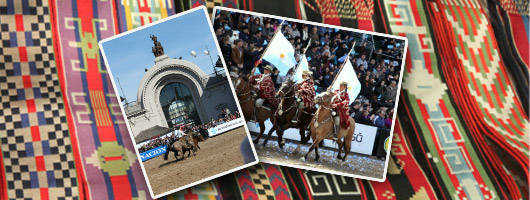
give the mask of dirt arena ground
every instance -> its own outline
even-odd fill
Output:
[[[245,164],[240,151],[240,144],[247,137],[243,126],[199,143],[201,149],[195,155],[176,162],[172,152],[167,160],[164,160],[162,155],[144,162],[145,169],[154,194],[157,195],[220,173],[236,168]]]
[[[282,150],[279,147],[275,138],[270,140],[264,148],[263,143],[263,139],[259,140],[259,144],[255,144],[256,151],[261,161],[277,162],[285,164],[302,166],[306,167],[315,168],[322,170],[328,170],[357,175],[381,179],[383,176],[385,159],[351,152],[350,153],[345,161],[341,161],[336,158],[337,152],[328,148],[319,148],[320,158],[319,162],[314,161],[315,154],[313,152],[309,154],[309,161],[301,160],[305,154],[309,149],[310,144],[299,145],[299,143],[284,139],[285,145]],[[253,140],[257,134],[252,132]]]

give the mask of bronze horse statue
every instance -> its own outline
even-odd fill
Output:
[[[313,116],[311,111],[309,112],[299,108],[300,102],[296,101],[295,92],[295,82],[289,79],[284,82],[278,91],[276,96],[280,98],[280,103],[277,110],[274,114],[273,118],[273,127],[269,130],[268,135],[263,144],[265,146],[269,139],[273,131],[276,131],[278,138],[277,138],[279,147],[283,148],[284,145],[283,140],[283,135],[284,131],[290,128],[298,128],[301,139],[301,144],[305,144],[310,138],[306,133],[307,128]],[[298,111],[298,116],[297,123],[292,122],[296,115]]]
[[[334,121],[332,113],[334,112],[331,107],[331,103],[333,99],[334,95],[331,91],[327,91],[317,95],[315,100],[319,107],[317,111],[311,121],[310,126],[311,139],[314,141],[307,153],[305,154],[304,158],[306,161],[309,154],[313,149],[315,152],[315,161],[319,161],[319,156],[318,149],[324,139],[332,139],[336,141],[338,145],[338,151],[337,158],[343,161],[345,160],[350,151],[351,144],[355,128],[355,122],[353,118],[347,117],[351,125],[347,128],[340,127],[335,139],[334,134]],[[344,156],[341,155],[344,150]]]
[[[186,151],[188,153],[187,157],[190,157],[192,152],[194,156],[199,149],[198,142],[196,143],[195,144],[192,134],[188,134],[178,139],[171,141],[170,142],[167,146],[166,152],[164,155],[164,160],[167,160],[170,152],[174,152],[175,159],[180,160],[182,159],[186,157],[185,155]],[[182,154],[180,159],[178,156],[180,152]]]
[[[258,122],[260,130],[258,137],[252,142],[256,143],[260,141],[259,140],[263,134],[265,130],[265,121],[271,117],[274,111],[268,109],[262,108],[258,108],[254,105],[257,98],[255,92],[253,88],[249,82],[249,77],[242,75],[233,79],[234,83],[235,90],[244,116],[246,121],[254,120]]]

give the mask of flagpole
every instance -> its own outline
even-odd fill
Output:
[[[354,42],[351,49],[350,50],[346,56],[346,58],[342,65],[341,66],[341,67],[338,73],[336,74],[335,75],[334,79],[331,85],[329,86],[333,86],[338,76],[341,72],[342,71],[344,66],[349,59],[349,56],[354,48],[356,43],[356,41],[354,41]]]
[[[304,57],[306,52],[307,51],[311,43],[312,40],[311,37],[306,47],[303,52],[300,56],[300,58],[298,62],[293,71],[294,72],[296,72],[301,62],[301,58],[302,54]]]
[[[312,41],[312,39],[311,37],[306,47],[303,52],[303,54],[304,56],[309,47]]]

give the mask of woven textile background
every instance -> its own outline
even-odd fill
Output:
[[[261,164],[168,196],[163,199],[479,199],[528,199],[528,112],[521,88],[528,87],[528,76],[528,52],[529,30],[518,27],[528,27],[528,4],[517,0],[488,1],[362,0],[141,0],[2,0],[0,4],[0,152],[0,199],[150,199],[124,120],[97,45],[99,40],[140,26],[199,5],[207,5],[210,11],[216,5],[406,36],[410,41],[396,127],[392,145],[387,181],[380,183],[266,164]]]

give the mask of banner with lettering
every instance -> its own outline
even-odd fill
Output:
[[[167,149],[167,147],[168,146],[164,145],[147,151],[146,152],[140,153],[140,155],[142,162],[144,162],[150,159],[158,156],[165,153]]]
[[[216,126],[209,129],[208,130],[209,137],[210,137],[221,134],[228,131],[244,125],[245,122],[243,118],[237,118],[237,119],[226,122]]]

